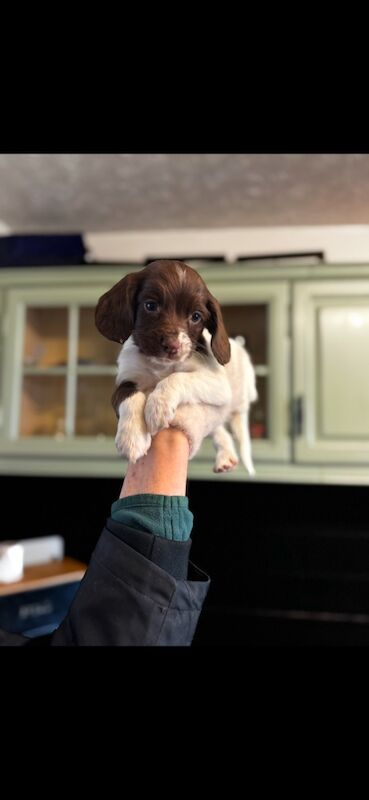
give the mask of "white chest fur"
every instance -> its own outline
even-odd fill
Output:
[[[187,373],[205,370],[211,373],[225,371],[223,367],[217,363],[211,351],[210,344],[210,336],[205,330],[204,334],[206,341],[208,352],[205,357],[195,351],[188,357],[181,361],[174,361],[169,359],[146,356],[140,352],[131,335],[124,344],[118,358],[118,372],[116,382],[118,386],[124,381],[131,381],[137,384],[137,388],[141,391],[147,391],[154,388],[158,382],[174,373]]]

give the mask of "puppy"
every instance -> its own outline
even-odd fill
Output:
[[[239,342],[228,338],[219,303],[210,293],[200,275],[182,261],[160,260],[151,263],[140,271],[127,275],[100,298],[96,308],[96,326],[102,335],[123,345],[118,360],[117,388],[111,399],[119,421],[115,442],[119,453],[134,462],[147,453],[153,435],[170,425],[185,430],[190,442],[190,458],[194,457],[205,435],[211,435],[216,449],[215,473],[235,469],[238,459],[232,438],[224,425],[228,423],[239,445],[241,458],[250,475],[254,474],[248,423],[249,405],[257,399],[255,373],[249,355]]]

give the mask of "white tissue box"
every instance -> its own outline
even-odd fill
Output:
[[[22,579],[24,567],[45,564],[57,560],[62,560],[64,557],[64,540],[61,536],[55,535],[50,536],[33,538],[26,540],[0,542],[0,583],[7,583],[16,582]]]
[[[23,540],[19,540],[18,544],[22,545],[24,552],[24,566],[28,566],[33,565],[47,563],[54,560],[61,560],[64,556],[64,540],[61,536],[55,535],[34,538]]]
[[[0,582],[5,583],[20,581],[23,575],[24,555],[23,546],[19,543],[11,542],[2,542],[0,545]]]

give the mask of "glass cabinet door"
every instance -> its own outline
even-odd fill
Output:
[[[101,440],[107,437],[115,437],[117,422],[110,400],[115,388],[115,377],[117,373],[116,361],[122,346],[108,340],[100,334],[95,325],[95,307],[84,307],[79,309],[77,361],[76,403],[75,412],[75,436],[94,436]]]
[[[242,282],[239,271],[230,267],[228,281],[223,269],[218,281],[207,275],[205,269],[202,274],[210,290],[220,303],[227,333],[232,338],[241,337],[250,356],[255,369],[258,400],[251,405],[249,416],[250,433],[253,441],[253,454],[255,461],[287,461],[290,456],[289,419],[289,371],[288,366],[290,342],[289,321],[289,289],[286,281],[273,281],[266,283],[260,281]],[[205,459],[213,458],[212,444],[206,441],[201,450],[201,456]]]
[[[22,437],[43,436],[61,440],[66,436],[73,437],[84,436],[102,439],[116,435],[116,419],[110,400],[115,387],[116,361],[121,346],[106,340],[96,329],[94,320],[95,308],[72,306],[66,307],[46,307],[28,306],[25,311],[20,407],[18,435]]]
[[[251,437],[255,439],[268,439],[270,432],[268,408],[269,388],[268,384],[269,372],[269,354],[268,350],[269,324],[268,320],[269,312],[268,303],[251,305],[227,305],[223,307],[223,316],[228,334],[231,338],[241,337],[250,356],[255,369],[258,395],[258,400],[251,405],[249,422]]]
[[[23,340],[22,361],[21,395],[18,433],[20,437],[64,435],[66,419],[66,398],[68,355],[68,308],[64,307],[50,309],[36,306],[26,308]]]
[[[15,290],[10,293],[5,365],[3,365],[5,434],[2,444],[3,451],[53,453],[53,444],[58,443],[57,452],[62,452],[59,442],[68,453],[93,453],[97,442],[97,452],[115,454],[114,445],[111,440],[116,431],[116,417],[110,401],[115,388],[116,362],[121,346],[104,338],[95,327],[95,309],[98,298],[105,290],[104,286],[92,289],[43,289]],[[105,452],[102,444],[107,439]]]

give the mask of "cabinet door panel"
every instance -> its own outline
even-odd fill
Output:
[[[75,432],[75,436],[92,436],[97,437],[102,440],[107,437],[115,437],[117,426],[117,421],[116,416],[110,401],[115,388],[115,382],[113,376],[88,375],[84,376],[78,376],[77,386],[76,409]]]
[[[66,381],[64,376],[28,375],[23,378],[21,401],[19,432],[20,437],[40,436],[61,438],[65,435]]]
[[[79,365],[92,366],[116,366],[116,361],[121,348],[121,345],[107,339],[100,334],[95,325],[95,307],[79,307],[79,314],[78,343],[78,350],[77,357]]]
[[[366,367],[366,359],[365,354],[369,353],[369,306],[349,306],[345,307],[326,307],[319,310],[318,319],[318,419],[320,436],[331,438],[351,438],[368,439],[369,431],[369,371]]]
[[[300,462],[323,462],[332,464],[353,463],[369,463],[369,373],[367,369],[367,358],[369,350],[369,281],[304,282],[296,285],[294,292],[294,397],[302,399],[303,417],[301,427],[296,439],[295,448],[296,460]]]

